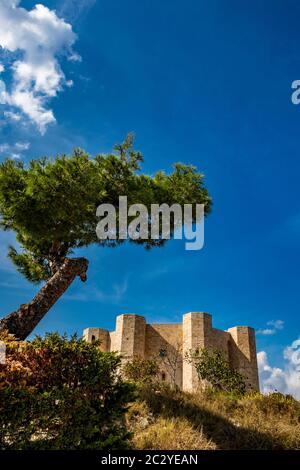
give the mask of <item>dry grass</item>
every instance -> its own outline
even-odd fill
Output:
[[[135,433],[133,440],[133,446],[137,449],[160,450],[170,449],[175,450],[186,449],[188,444],[189,450],[198,450],[196,449],[212,450],[216,449],[216,445],[204,435],[201,429],[197,430],[193,429],[189,421],[183,418],[158,418],[154,423],[149,425],[146,429]]]
[[[300,402],[295,400],[291,397],[278,394],[266,396],[257,393],[240,397],[229,395],[221,395],[208,391],[196,394],[189,394],[163,387],[155,388],[149,386],[141,388],[139,401],[133,404],[128,413],[127,419],[129,427],[133,433],[132,446],[137,449],[177,450],[216,449],[300,449]]]

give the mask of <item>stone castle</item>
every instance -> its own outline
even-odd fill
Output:
[[[120,353],[124,360],[129,360],[135,356],[139,356],[146,359],[155,358],[160,358],[160,368],[161,380],[177,384],[182,389],[186,391],[195,391],[199,385],[199,381],[195,367],[184,359],[187,352],[203,348],[212,349],[221,351],[232,367],[244,376],[246,384],[248,390],[259,390],[258,371],[256,353],[255,333],[253,328],[242,326],[236,326],[225,331],[217,329],[212,326],[212,318],[210,314],[201,312],[192,312],[184,314],[182,324],[147,324],[143,316],[132,314],[123,314],[118,316],[116,320],[116,329],[112,332],[99,328],[88,328],[83,331],[84,338],[88,341],[99,340],[101,351],[115,351]]]

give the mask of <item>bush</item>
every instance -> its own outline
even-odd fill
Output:
[[[220,351],[209,350],[204,348],[199,351],[197,351],[188,355],[187,360],[190,360],[196,368],[200,380],[205,380],[216,390],[233,393],[244,394],[246,389],[244,378],[240,373],[230,367],[229,363],[225,359]]]
[[[132,360],[125,363],[122,370],[125,378],[131,381],[137,382],[138,384],[144,383],[148,383],[152,382],[157,379],[157,375],[159,371],[159,366],[156,360],[152,359],[144,359],[137,356],[132,359]]]
[[[100,352],[97,342],[90,344],[75,336],[70,339],[56,334],[46,334],[45,338],[38,337],[30,343],[22,343],[17,347],[14,341],[7,341],[7,359],[5,365],[0,365],[0,449],[114,449],[127,447],[129,435],[125,425],[124,416],[129,402],[133,397],[133,385],[124,382],[117,372],[120,365],[120,359],[116,354]]]

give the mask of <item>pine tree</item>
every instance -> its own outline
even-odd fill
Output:
[[[195,167],[178,163],[174,165],[174,171],[170,174],[161,171],[152,176],[140,173],[140,165],[143,160],[142,154],[134,149],[132,134],[129,134],[123,143],[115,146],[111,154],[100,154],[93,158],[81,149],[74,149],[72,156],[60,155],[54,159],[44,158],[33,160],[27,165],[20,161],[6,160],[0,166],[0,220],[2,229],[14,231],[21,250],[10,247],[8,255],[18,269],[31,283],[45,283],[30,303],[21,305],[17,310],[0,320],[0,330],[6,330],[20,339],[26,338],[77,277],[84,282],[87,278],[88,260],[84,258],[72,257],[74,250],[94,244],[112,247],[124,242],[124,240],[98,240],[96,233],[96,208],[103,203],[110,203],[117,208],[120,195],[127,195],[129,205],[135,203],[142,203],[150,209],[151,204],[173,203],[186,204],[201,203],[205,205],[205,214],[209,213],[211,206],[211,199],[203,183],[203,175],[197,172]],[[129,240],[129,242],[143,245],[147,248],[164,245],[165,239]]]

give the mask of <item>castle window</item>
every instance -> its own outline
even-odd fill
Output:
[[[96,339],[95,335],[92,335],[91,337],[91,341],[95,341]]]
[[[165,381],[166,380],[166,376],[165,372],[162,372],[161,377],[162,381]]]
[[[167,352],[166,349],[160,349],[159,353],[159,357],[162,358],[166,357],[167,356]]]

